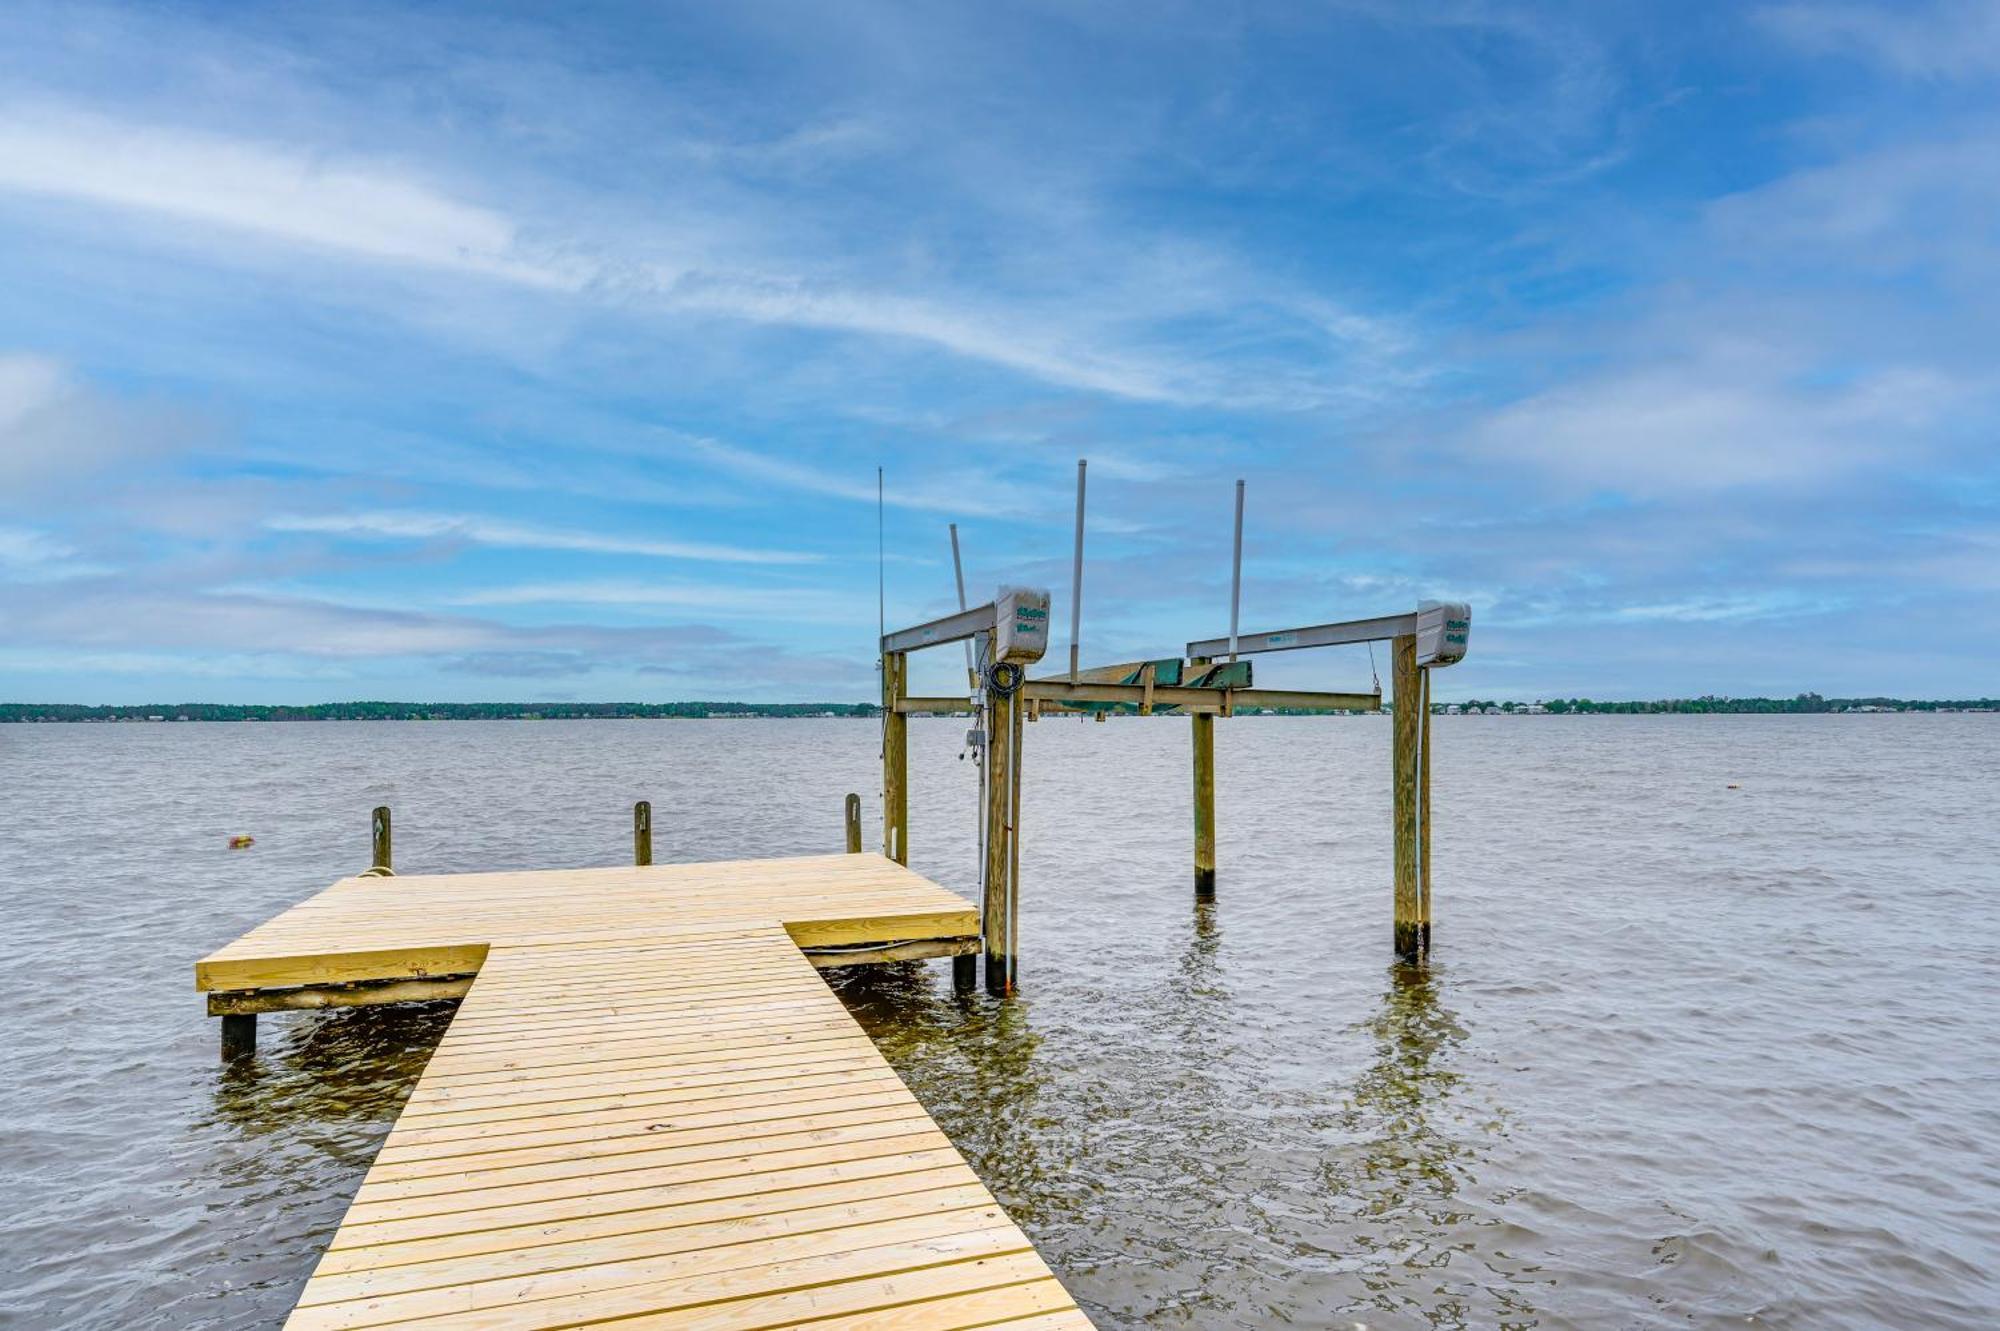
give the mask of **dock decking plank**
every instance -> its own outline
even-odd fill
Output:
[[[961,899],[880,856],[845,855],[702,865],[344,880],[202,960],[197,987],[233,991],[477,972],[471,986],[286,1325],[294,1331],[373,1327],[545,1329],[616,1321],[621,1328],[750,1331],[810,1323],[817,1331],[1088,1328],[1088,1321],[799,949],[848,943],[874,946],[977,934],[977,913]]]

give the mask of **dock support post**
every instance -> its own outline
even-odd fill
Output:
[[[953,989],[956,994],[965,994],[975,989],[978,970],[978,956],[969,953],[953,956]]]
[[[255,1014],[229,1014],[221,1017],[221,1058],[225,1063],[253,1055],[256,1047],[257,1019]]]
[[[987,812],[986,858],[981,919],[985,958],[985,985],[990,994],[1005,995],[1015,991],[1017,903],[1014,878],[1017,861],[1015,840],[1018,791],[1018,706],[1016,696],[989,688],[989,731],[986,772]]]
[[[393,873],[392,860],[392,828],[390,807],[385,805],[376,807],[372,812],[372,868],[388,874]]]
[[[883,709],[883,779],[884,825],[883,855],[907,867],[907,825],[908,803],[907,780],[907,716],[897,710],[897,705],[906,695],[906,657],[900,653],[884,653],[882,665]]]
[[[1214,832],[1214,714],[1198,711],[1191,716],[1193,764],[1194,881],[1197,898],[1213,897],[1216,884],[1216,866]],[[1206,660],[1197,660],[1191,663],[1196,666],[1207,665]]]
[[[1421,685],[1422,719],[1419,753],[1420,780],[1419,793],[1420,855],[1419,944],[1425,956],[1430,952],[1432,916],[1431,879],[1431,667],[1421,667],[1419,671]]]
[[[653,862],[651,806],[649,801],[637,801],[633,807],[633,830],[635,865],[640,866],[650,866]]]
[[[862,850],[861,815],[861,800],[858,793],[849,793],[845,799],[845,826],[846,852],[850,854],[859,854]]]
[[[1416,662],[1416,636],[1404,635],[1394,638],[1392,655],[1393,703],[1392,771],[1394,800],[1394,951],[1403,960],[1419,960],[1427,950],[1423,885],[1426,858],[1422,763],[1426,722],[1422,673]]]

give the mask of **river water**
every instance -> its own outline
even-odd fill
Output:
[[[1423,970],[1390,964],[1389,727],[1385,718],[1240,718],[1217,725],[1220,892],[1212,906],[1191,899],[1186,721],[1042,722],[1026,729],[1021,997],[953,999],[944,962],[849,973],[836,987],[1100,1327],[1986,1327],[2000,1295],[2000,715],[1439,718],[1434,731],[1436,958]],[[191,977],[195,958],[367,861],[369,807],[395,806],[398,868],[410,872],[612,864],[629,858],[629,803],[653,800],[659,861],[829,852],[840,847],[842,796],[863,793],[871,846],[879,829],[875,724],[832,720],[0,726],[0,1161],[0,1326],[277,1327],[451,1014],[450,1005],[266,1017],[254,1066],[225,1072]],[[975,881],[973,768],[957,758],[964,722],[913,722],[912,867],[969,894]]]

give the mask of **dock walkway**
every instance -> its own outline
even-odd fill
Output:
[[[286,1325],[299,1331],[362,1327],[545,1328],[597,1325],[739,1331],[805,1325],[824,1331],[992,1327],[1012,1331],[1068,1331],[1091,1324],[818,974],[802,947],[893,951],[977,935],[976,912],[958,897],[878,855],[847,855],[705,865],[344,880],[199,963],[196,984],[226,1003],[283,1005],[284,995],[476,977]]]

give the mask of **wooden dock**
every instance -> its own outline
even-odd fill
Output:
[[[823,1331],[993,1327],[1019,1331],[1089,1328],[1084,1315],[816,972],[817,965],[965,953],[978,946],[978,911],[955,895],[877,854],[526,873],[347,878],[198,963],[197,982],[219,1015],[461,994],[464,1000],[286,1325],[299,1330],[393,1326],[521,1329],[598,1325],[738,1331],[804,1325]]]

